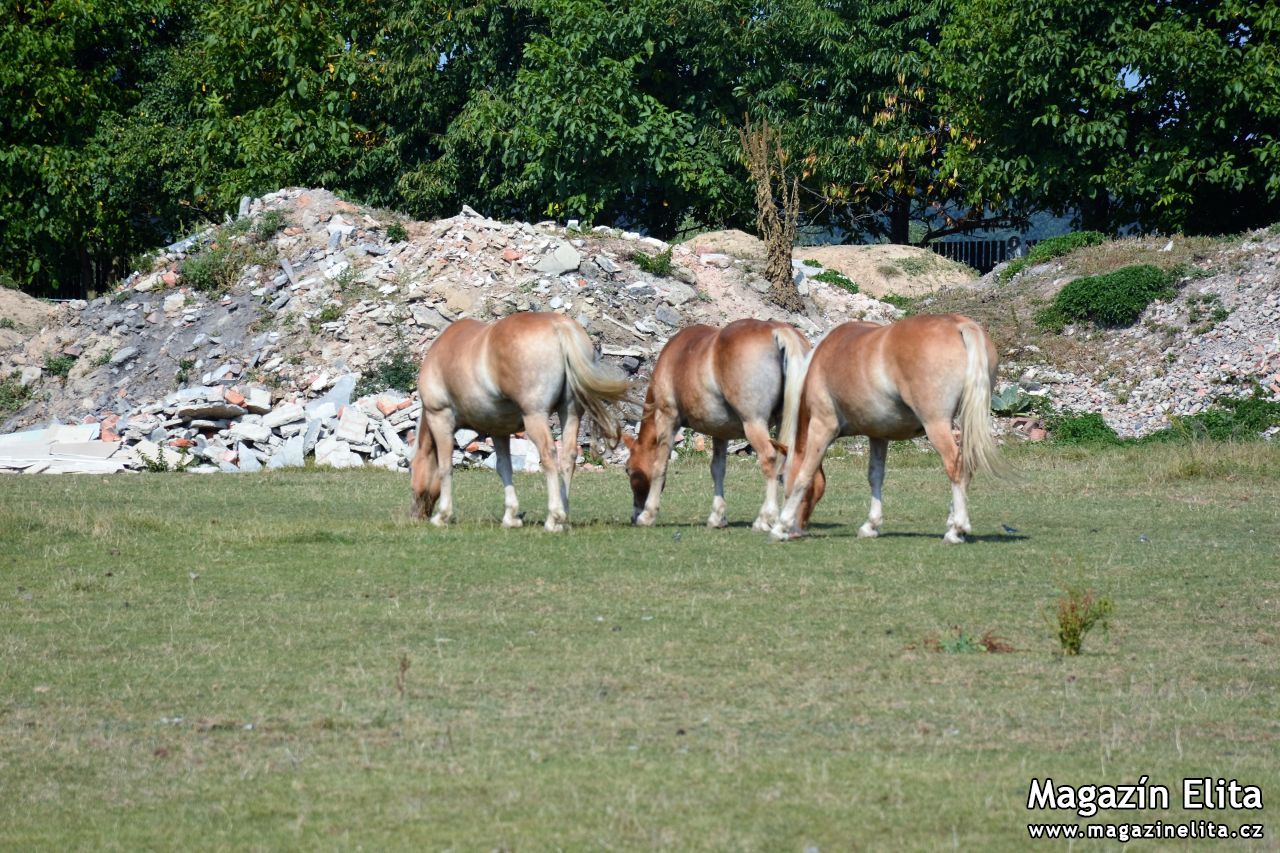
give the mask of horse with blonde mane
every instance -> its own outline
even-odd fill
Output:
[[[647,526],[656,522],[675,430],[684,425],[713,438],[711,469],[714,493],[708,527],[727,527],[724,482],[728,440],[745,437],[758,454],[766,483],[766,498],[753,527],[767,531],[777,518],[781,458],[770,438],[769,426],[778,420],[785,394],[797,395],[809,342],[792,326],[783,322],[748,319],[734,322],[720,329],[705,325],[688,326],[670,339],[660,354],[646,396],[644,414],[636,439],[622,435],[630,452],[627,467],[633,492],[633,524]],[[794,421],[781,424],[780,441],[788,444],[794,431]]]
[[[1000,468],[989,419],[991,394],[996,381],[997,353],[987,334],[976,322],[959,314],[913,316],[886,326],[854,321],[837,326],[818,344],[811,355],[795,414],[796,440],[787,460],[786,503],[770,534],[778,540],[798,537],[807,526],[810,514],[826,488],[821,463],[831,443],[840,436],[865,435],[870,439],[868,475],[872,498],[868,519],[857,532],[860,537],[877,537],[883,522],[882,491],[888,442],[926,435],[940,455],[952,486],[952,501],[944,542],[958,544],[971,532],[966,491],[974,472],[997,473]],[[959,426],[959,444],[952,422]]]
[[[498,473],[504,488],[503,528],[523,526],[513,482],[510,435],[523,429],[537,447],[548,488],[548,512],[544,528],[553,532],[563,530],[567,521],[569,491],[576,461],[580,418],[589,413],[599,433],[616,442],[620,427],[606,402],[622,399],[629,387],[624,377],[597,362],[591,341],[580,324],[568,317],[552,313],[518,313],[488,324],[464,318],[451,324],[429,348],[419,370],[418,385],[422,408],[411,472],[415,515],[441,527],[454,519],[452,496],[452,460],[455,430],[463,426],[493,436]],[[561,448],[558,452],[550,424],[550,414],[558,413],[562,431]]]

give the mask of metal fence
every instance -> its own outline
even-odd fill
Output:
[[[989,272],[998,264],[1025,253],[1036,241],[1028,241],[1024,243],[1002,240],[954,240],[956,241],[934,242],[927,245],[930,250],[949,259],[972,267],[982,274]]]

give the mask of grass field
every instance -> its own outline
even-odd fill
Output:
[[[569,534],[500,530],[501,493],[491,472],[461,472],[456,479],[461,523],[445,532],[407,521],[408,477],[378,472],[299,471],[254,476],[0,477],[0,849],[278,848],[839,850],[877,848],[1007,849],[1026,845],[1028,821],[1077,822],[1075,813],[1025,810],[1031,777],[1067,784],[1135,783],[1142,775],[1171,789],[1173,811],[1100,813],[1094,821],[1207,819],[1265,824],[1265,814],[1178,810],[1183,777],[1217,776],[1259,786],[1272,810],[1280,787],[1280,450],[1266,445],[1074,449],[1024,448],[1010,455],[1024,479],[976,485],[971,506],[976,540],[959,548],[942,545],[948,488],[935,457],[904,445],[890,450],[884,537],[855,539],[867,506],[863,462],[856,454],[829,464],[830,488],[810,539],[777,545],[748,529],[763,490],[751,460],[730,461],[730,530],[704,530],[710,484],[702,461],[676,465],[656,529],[629,528],[630,494],[620,471],[578,475]],[[1068,583],[1091,587],[1115,600],[1111,630],[1090,635],[1080,658],[1062,658],[1044,613]],[[1016,648],[1009,654],[952,654],[931,649],[956,626],[973,636],[992,630]],[[545,514],[541,479],[524,475],[517,484],[531,523]]]

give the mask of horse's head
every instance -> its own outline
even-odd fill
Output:
[[[643,509],[649,493],[655,443],[651,441],[647,442],[635,439],[624,432],[621,437],[629,452],[626,467],[633,494],[633,507],[632,522],[633,525]]]

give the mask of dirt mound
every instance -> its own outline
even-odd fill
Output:
[[[681,244],[696,254],[723,254],[746,260],[763,261],[766,256],[765,246],[762,240],[752,235],[737,229],[728,229],[701,234]]]
[[[58,307],[31,297],[16,290],[0,287],[0,352],[10,349],[37,332],[46,325],[54,321],[59,314]]]
[[[946,259],[926,249],[892,244],[803,247],[794,252],[795,259],[816,261],[826,268],[836,270],[858,285],[862,291],[874,296],[889,294],[913,297],[929,294],[943,288],[961,285],[976,279],[975,273],[969,268]]]

